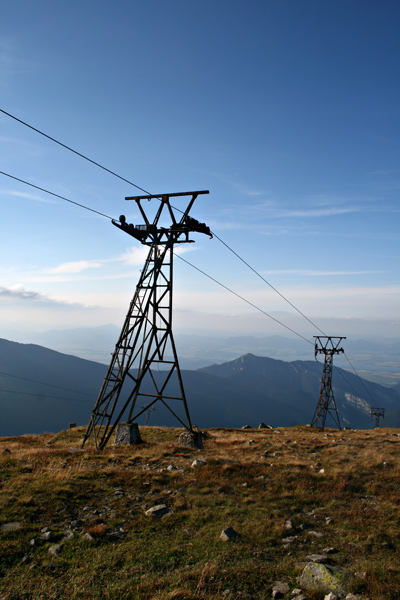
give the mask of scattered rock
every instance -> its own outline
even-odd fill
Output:
[[[171,464],[167,467],[167,471],[171,472],[178,469],[177,468],[175,465]]]
[[[9,454],[13,453],[7,448],[4,448],[3,450],[3,454]]]
[[[225,542],[230,541],[234,541],[241,536],[231,527],[228,527],[222,531],[219,539]]]
[[[29,542],[30,545],[33,546],[33,547],[38,545],[37,539],[36,538],[32,538]]]
[[[62,539],[64,541],[70,540],[70,539],[74,538],[74,533],[72,531],[68,530],[67,531],[66,530]]]
[[[332,592],[331,592],[325,596],[324,599],[325,600],[338,600],[338,596]]]
[[[273,584],[272,591],[272,598],[282,598],[288,593],[290,588],[288,583],[275,582],[277,583]]]
[[[267,425],[262,422],[261,422],[258,427],[258,429],[267,429],[268,427]]]
[[[56,557],[60,556],[63,550],[63,545],[61,544],[56,544],[52,546],[48,549],[48,551],[49,553]]]
[[[296,536],[290,536],[286,538],[283,538],[282,541],[283,543],[287,543],[288,544],[293,543],[296,539],[297,541],[298,536],[294,535]]]
[[[306,590],[317,590],[326,594],[333,593],[341,597],[346,596],[346,588],[350,579],[350,575],[344,571],[338,568],[317,563],[309,562],[304,569],[299,582],[302,588]]]
[[[77,519],[78,520],[74,520],[70,523],[72,528],[78,528],[82,527],[84,523],[81,520]]]
[[[241,429],[251,429],[253,428],[249,425],[245,425],[244,427],[243,425]]]
[[[1,531],[5,532],[9,532],[19,530],[22,526],[20,522],[8,522],[10,523],[5,523],[0,527]]]
[[[323,563],[327,561],[328,559],[329,558],[325,555],[319,554],[311,554],[306,556],[307,560],[316,563]]]
[[[334,519],[331,517],[326,517],[326,519],[325,520],[327,525],[334,524]]]
[[[287,519],[285,522],[284,527],[285,530],[291,530],[293,529],[293,525],[291,519]]]
[[[48,531],[39,536],[39,538],[45,541],[49,541],[51,538],[51,531]]]
[[[160,504],[160,505],[155,506],[145,511],[145,515],[149,517],[156,518],[163,518],[171,515],[175,512],[164,504]]]
[[[29,564],[31,561],[29,554],[25,554],[22,559],[22,563],[27,564]]]
[[[324,533],[315,531],[311,531],[308,533],[314,537],[320,538],[324,537]]]
[[[50,527],[46,526],[41,529],[41,533],[47,533],[51,531]]]
[[[191,468],[195,469],[199,467],[204,466],[206,463],[206,461],[202,459],[195,459],[191,465]]]
[[[85,533],[83,537],[86,541],[91,542],[95,542],[95,538],[89,533],[87,533],[89,532]]]
[[[329,548],[325,548],[321,551],[325,554],[333,554],[338,552],[338,550],[336,548],[332,547],[327,547]]]

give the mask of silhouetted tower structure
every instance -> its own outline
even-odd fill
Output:
[[[375,408],[371,407],[371,419],[375,417],[375,428],[379,428],[379,421],[380,417],[384,418],[384,414],[385,410],[384,408]]]
[[[334,397],[332,385],[333,356],[344,352],[343,348],[338,348],[341,342],[346,337],[314,336],[315,340],[315,359],[319,353],[324,355],[323,375],[322,373],[319,400],[310,426],[319,427],[324,431],[327,414],[330,414],[332,418],[340,430],[341,428],[338,413]]]
[[[167,408],[183,427],[192,432],[192,427],[181,375],[172,329],[173,254],[175,245],[193,242],[189,237],[191,232],[199,232],[212,236],[209,227],[188,216],[196,197],[209,191],[192,192],[126,197],[136,202],[144,221],[143,225],[128,224],[123,214],[118,221],[111,221],[116,226],[150,248],[114,352],[81,445],[93,434],[96,448],[103,449],[123,416],[126,423],[131,424],[146,411],[150,410],[158,400]],[[157,199],[160,203],[152,223],[148,220],[141,201]],[[170,197],[191,196],[185,212],[170,205]],[[161,217],[170,219],[171,224],[166,227],[161,225]],[[120,395],[125,384],[124,395]],[[129,387],[127,396],[125,391]]]

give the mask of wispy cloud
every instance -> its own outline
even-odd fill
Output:
[[[16,285],[8,288],[0,285],[0,300],[8,301],[9,300],[13,302],[13,304],[21,302],[39,305],[43,307],[50,307],[63,309],[70,308],[87,308],[85,305],[77,303],[72,303],[67,301],[54,299],[47,295],[31,290],[27,290],[21,285]]]
[[[284,274],[293,275],[316,276],[314,277],[323,276],[352,276],[356,275],[377,274],[385,273],[382,271],[325,271],[311,270],[294,269],[290,270],[274,270],[262,271],[262,274],[266,275],[275,274],[279,275]]]
[[[4,196],[8,196],[26,199],[41,202],[43,203],[56,204],[56,201],[48,197],[41,196],[37,193],[33,192],[22,192],[11,190],[4,189],[6,190],[0,190],[0,195]]]
[[[92,261],[80,260],[82,261],[67,262],[53,268],[47,269],[44,273],[51,274],[75,274],[80,273],[88,269],[98,268],[103,265],[103,261]]]

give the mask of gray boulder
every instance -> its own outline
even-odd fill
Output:
[[[348,586],[350,581],[350,575],[346,572],[336,567],[326,565],[318,563],[309,562],[304,569],[299,582],[302,589],[313,591],[317,590],[326,594],[332,592],[342,599],[346,595]]]

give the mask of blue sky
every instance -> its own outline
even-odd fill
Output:
[[[211,229],[329,335],[400,336],[399,324],[400,60],[400,5],[397,1],[249,0],[148,0],[144,1],[3,0],[0,6],[1,108],[153,193],[208,189],[211,194],[198,197],[191,214]],[[145,249],[103,218],[0,175],[1,222],[0,338],[11,329],[43,330],[57,328],[122,324],[144,260]],[[129,222],[141,222],[134,204],[123,200],[139,191],[0,113],[1,170],[113,217],[126,214]],[[174,327],[179,331],[261,335],[286,334],[286,330],[177,259],[175,268]],[[318,332],[216,240],[195,234],[196,243],[185,248],[184,258],[311,340]]]

